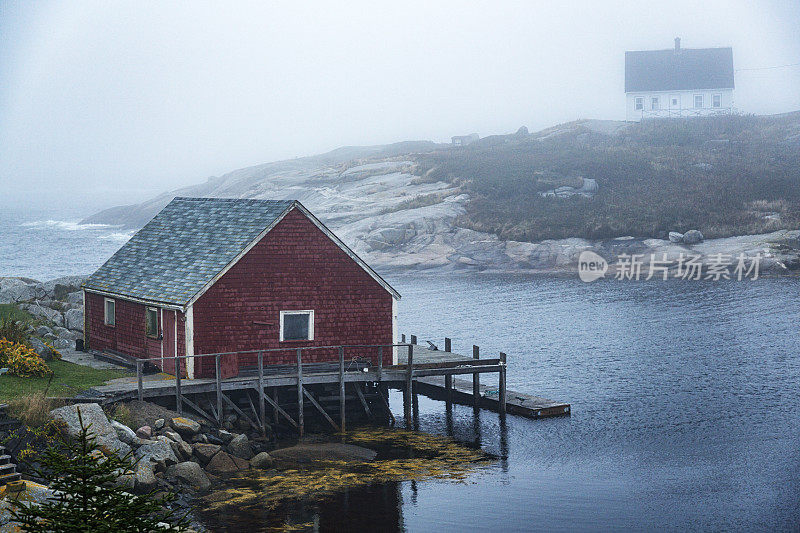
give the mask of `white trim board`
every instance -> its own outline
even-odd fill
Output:
[[[279,342],[308,341],[314,341],[314,328],[315,318],[314,309],[308,310],[281,310],[279,313]],[[290,339],[288,340],[284,339],[284,317],[287,315],[294,315],[297,314],[302,314],[309,315],[308,324],[308,339]]]
[[[90,288],[83,287],[84,293],[91,293],[110,298],[123,300],[150,306],[160,307],[166,309],[182,311],[184,310],[183,306],[161,302],[156,300],[148,300],[125,295],[120,293],[116,293]]]

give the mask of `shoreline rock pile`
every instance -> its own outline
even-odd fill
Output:
[[[216,429],[184,416],[156,420],[153,426],[145,425],[135,430],[115,420],[110,420],[97,402],[64,406],[50,411],[53,418],[62,422],[68,435],[73,438],[80,430],[78,410],[85,426],[91,424],[91,431],[97,438],[98,450],[106,456],[111,454],[124,455],[132,451],[136,462],[133,472],[121,472],[117,482],[135,492],[142,493],[157,489],[164,490],[187,489],[199,493],[208,491],[219,478],[252,469],[270,469],[273,465],[273,459],[266,450],[268,444],[257,439],[250,440],[246,434],[238,434]]]
[[[12,303],[33,316],[48,324],[27,327],[31,337],[31,346],[43,359],[48,360],[53,356],[48,344],[57,349],[75,347],[75,341],[83,336],[84,320],[83,294],[80,285],[86,280],[86,276],[66,276],[45,282],[41,282],[26,278],[4,277],[0,278],[0,303]]]

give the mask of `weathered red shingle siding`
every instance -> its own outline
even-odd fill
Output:
[[[85,300],[86,326],[86,340],[90,349],[99,351],[111,350],[139,358],[159,359],[153,363],[160,364],[162,341],[147,336],[145,330],[145,305],[115,297],[115,326],[105,325],[104,296],[86,291]],[[177,312],[178,322],[177,334],[178,344],[178,355],[185,355],[185,320],[182,312]],[[164,346],[164,355],[174,355],[174,344],[169,346]],[[161,315],[159,311],[159,331],[162,330]],[[174,311],[165,309],[163,313],[172,315]],[[172,335],[166,336],[169,341],[174,334],[174,325]]]
[[[393,296],[298,210],[294,209],[194,303],[194,354],[203,354],[287,347],[287,352],[265,354],[265,364],[295,364],[297,347],[348,344],[392,344],[392,312]],[[314,341],[279,342],[279,315],[281,310],[304,310],[313,309],[315,313]],[[338,360],[338,354],[320,350],[303,353],[303,362]],[[197,377],[213,375],[213,358],[195,358],[195,373]],[[344,354],[348,360],[357,356],[368,357],[377,363],[377,350],[352,350]],[[240,356],[239,367],[256,365],[256,355]],[[392,364],[392,350],[387,348],[383,352],[385,364]]]

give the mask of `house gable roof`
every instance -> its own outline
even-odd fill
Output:
[[[732,47],[720,48],[690,49],[683,48],[677,51],[673,49],[650,51],[630,51],[625,53],[625,92],[718,89],[734,89],[734,75]]]
[[[297,201],[291,201],[176,197],[140,230],[85,282],[84,289],[129,299],[175,307],[184,308],[197,298],[253,246],[293,208],[298,207],[308,213]],[[335,242],[347,252],[373,277],[395,296],[400,295],[338,239],[334,237]]]

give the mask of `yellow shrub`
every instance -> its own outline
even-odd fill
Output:
[[[43,343],[50,349],[52,353],[53,359],[60,360],[62,357],[61,353],[53,346],[50,344],[46,342]]]
[[[0,341],[0,367],[8,367],[10,374],[22,377],[46,377],[52,374],[52,371],[36,352],[30,348],[22,344],[12,342],[2,338]]]

